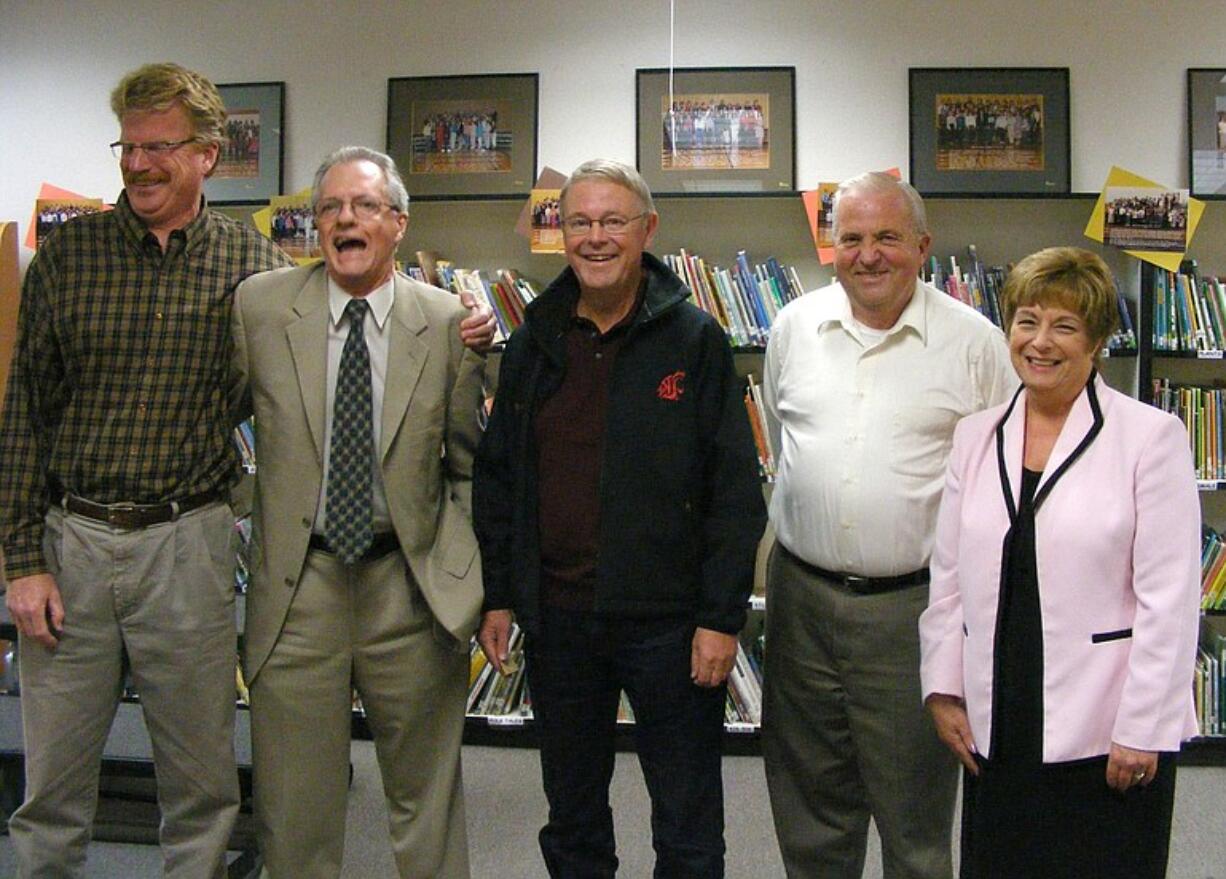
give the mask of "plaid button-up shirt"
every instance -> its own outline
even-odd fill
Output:
[[[165,252],[121,195],[114,211],[73,219],[54,232],[40,249],[24,278],[16,347],[0,430],[0,528],[6,575],[9,579],[47,571],[42,548],[43,519],[50,502],[63,490],[99,503],[159,503],[228,488],[237,476],[237,454],[229,434],[233,419],[230,361],[230,312],[234,288],[250,274],[290,264],[290,259],[253,228],[204,208],[185,228],[172,232]]]

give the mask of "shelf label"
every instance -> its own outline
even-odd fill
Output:
[[[486,717],[488,725],[492,727],[520,727],[524,726],[525,718],[519,715],[491,715]]]
[[[748,722],[727,722],[724,727],[728,732],[742,734],[753,733],[758,730],[758,725]]]
[[[1222,480],[1197,480],[1197,486],[1199,490],[1206,491],[1213,491],[1218,490],[1221,485]]]
[[[1216,360],[1223,360],[1223,350],[1204,350],[1197,352],[1197,359]]]

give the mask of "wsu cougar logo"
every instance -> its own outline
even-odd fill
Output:
[[[679,370],[667,376],[661,380],[657,390],[657,394],[660,399],[674,402],[680,399],[684,392],[684,381],[686,374],[684,371]]]

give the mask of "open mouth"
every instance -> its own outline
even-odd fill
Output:
[[[339,237],[333,241],[334,247],[339,253],[343,253],[356,250],[358,251],[365,250],[366,246],[366,242],[357,238],[343,237]]]

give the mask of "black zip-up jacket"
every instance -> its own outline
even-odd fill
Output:
[[[594,609],[598,614],[631,618],[691,614],[699,627],[736,634],[744,624],[747,599],[752,587],[756,549],[765,526],[766,516],[752,436],[729,343],[715,319],[688,303],[689,289],[661,261],[644,252],[643,267],[647,280],[644,300],[623,341],[610,376],[604,459],[600,482],[600,532]],[[482,551],[486,610],[511,609],[526,632],[535,632],[539,619],[540,556],[539,552],[537,458],[533,420],[540,406],[562,383],[566,357],[564,337],[579,294],[577,278],[569,267],[526,310],[524,325],[513,334],[502,356],[494,408],[477,456],[474,480],[474,525]]]

